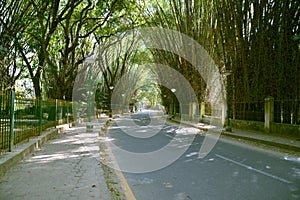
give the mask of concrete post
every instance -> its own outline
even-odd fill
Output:
[[[201,116],[199,117],[204,118],[205,112],[205,102],[201,102]]]
[[[193,112],[193,102],[189,102],[189,120],[192,120]]]
[[[193,102],[192,105],[192,119],[193,121],[196,120],[198,121],[200,119],[196,118],[195,119],[195,115],[199,114],[198,109],[197,111],[198,106],[197,108],[198,104],[195,102]]]
[[[226,121],[227,107],[226,102],[223,102],[222,107],[222,111],[221,122],[224,127],[227,126],[225,125]]]
[[[265,127],[264,127],[266,132],[269,133],[270,133],[271,129],[271,126],[274,121],[274,98],[272,97],[268,97],[266,98],[265,99],[265,112],[264,110],[265,118]]]

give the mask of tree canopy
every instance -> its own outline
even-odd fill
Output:
[[[103,75],[99,81],[102,89],[97,89],[110,98],[110,86],[115,85],[122,76],[132,70],[137,71],[139,67],[132,67],[146,61],[165,64],[173,68],[183,75],[190,83],[197,95],[199,101],[205,101],[207,94],[206,83],[191,63],[174,53],[155,49],[146,49],[142,51],[133,51],[134,44],[115,43],[114,51],[109,51],[107,41],[119,41],[127,30],[133,30],[146,27],[161,27],[178,31],[190,37],[201,45],[213,59],[221,72],[229,68],[233,72],[232,79],[233,98],[235,102],[242,102],[259,101],[268,96],[272,96],[277,99],[299,99],[300,95],[300,2],[293,0],[220,0],[210,1],[204,0],[160,1],[144,0],[140,1],[130,0],[121,1],[117,0],[102,1],[98,0],[22,0],[18,1],[8,0],[0,0],[0,60],[1,90],[13,87],[18,79],[29,78],[34,85],[35,96],[39,97],[43,93],[46,97],[71,100],[74,82],[80,68],[88,57],[101,46],[103,51],[102,55],[113,54],[114,59],[105,70],[100,71]],[[167,88],[160,86],[161,94],[169,92]],[[120,55],[119,49],[125,50],[124,54]],[[105,55],[101,62],[107,62]]]

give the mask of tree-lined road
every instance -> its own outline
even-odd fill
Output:
[[[238,143],[222,140],[220,139],[211,152],[203,159],[198,158],[198,153],[203,141],[204,136],[195,130],[195,137],[192,143],[184,154],[172,164],[159,170],[145,173],[123,173],[136,199],[148,200],[157,199],[174,199],[178,200],[189,199],[294,199],[300,199],[300,162],[288,161],[282,157]],[[127,127],[121,126],[122,122],[126,122],[131,118],[136,124],[140,126],[140,134],[142,134],[144,129],[151,123],[149,112],[141,112],[130,116],[118,118],[109,129],[107,135],[115,145],[129,152],[141,153],[152,152],[161,148],[168,144],[183,128],[173,124],[165,123],[161,131],[151,137],[143,138],[142,135],[138,138],[127,134],[130,129],[130,123],[127,123]],[[184,144],[185,137],[194,137],[190,134],[182,137],[182,141],[178,141],[178,148],[182,148],[180,143]],[[115,159],[119,159],[117,155]]]

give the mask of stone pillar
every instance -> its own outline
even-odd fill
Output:
[[[193,122],[195,119],[198,123],[199,120],[199,116],[198,118],[199,113],[198,109],[199,107],[198,106],[199,104],[195,102],[193,102],[192,107],[192,111],[193,115],[192,113],[192,118]]]
[[[197,113],[197,104],[196,102],[193,102],[189,103],[189,120],[195,121],[193,120],[200,120],[194,115],[197,115],[198,111]]]
[[[205,102],[201,102],[201,116],[199,117],[204,118],[205,112]]]
[[[266,132],[269,133],[270,133],[271,129],[271,126],[274,121],[274,98],[272,97],[268,97],[266,98],[265,99],[265,104],[264,108],[265,108],[264,112],[265,118],[265,125],[264,127]]]
[[[192,120],[193,118],[193,102],[190,102],[189,105],[189,120]]]
[[[225,126],[226,120],[227,108],[226,101],[224,101],[222,105],[222,111],[221,116],[222,114],[221,118],[221,122],[223,127],[224,126],[225,128],[226,124]]]

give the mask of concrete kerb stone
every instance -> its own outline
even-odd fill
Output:
[[[127,196],[131,191],[128,185],[126,185],[126,182],[122,173],[115,164],[113,164],[115,168],[110,168],[110,166],[108,163],[117,163],[117,162],[114,157],[111,149],[109,144],[104,142],[100,142],[99,149],[100,149],[100,153],[103,155],[102,160],[102,168],[104,172],[104,176],[106,181],[107,187],[110,192],[112,199],[119,199],[134,200],[135,198],[131,196]],[[107,132],[110,126],[114,121],[114,118],[111,118],[106,121],[99,134],[100,137],[106,137]]]
[[[285,143],[277,141],[264,139],[260,138],[257,138],[249,136],[245,136],[231,133],[226,131],[222,131],[222,135],[225,136],[240,139],[247,140],[252,142],[256,142],[267,145],[289,150],[299,152],[300,150],[300,146]],[[204,133],[208,131],[208,128],[199,126],[185,122],[181,122],[181,124],[183,124],[187,126],[191,126],[200,130],[204,132]],[[174,119],[170,121],[177,123],[180,123],[180,121]]]
[[[0,176],[2,176],[13,166],[17,163],[22,160],[31,153],[33,152],[40,147],[46,142],[54,137],[58,134],[62,133],[66,127],[68,125],[62,125],[55,128],[53,128],[48,130],[44,132],[39,136],[35,138],[29,140],[29,142],[24,143],[13,149],[13,151],[5,154],[0,157]]]
[[[291,144],[287,144],[270,140],[266,140],[257,138],[244,136],[232,134],[229,132],[225,132],[227,131],[223,132],[223,135],[230,137],[235,138],[246,140],[263,144],[276,147],[283,149],[299,152],[300,150],[300,146],[293,145]]]

